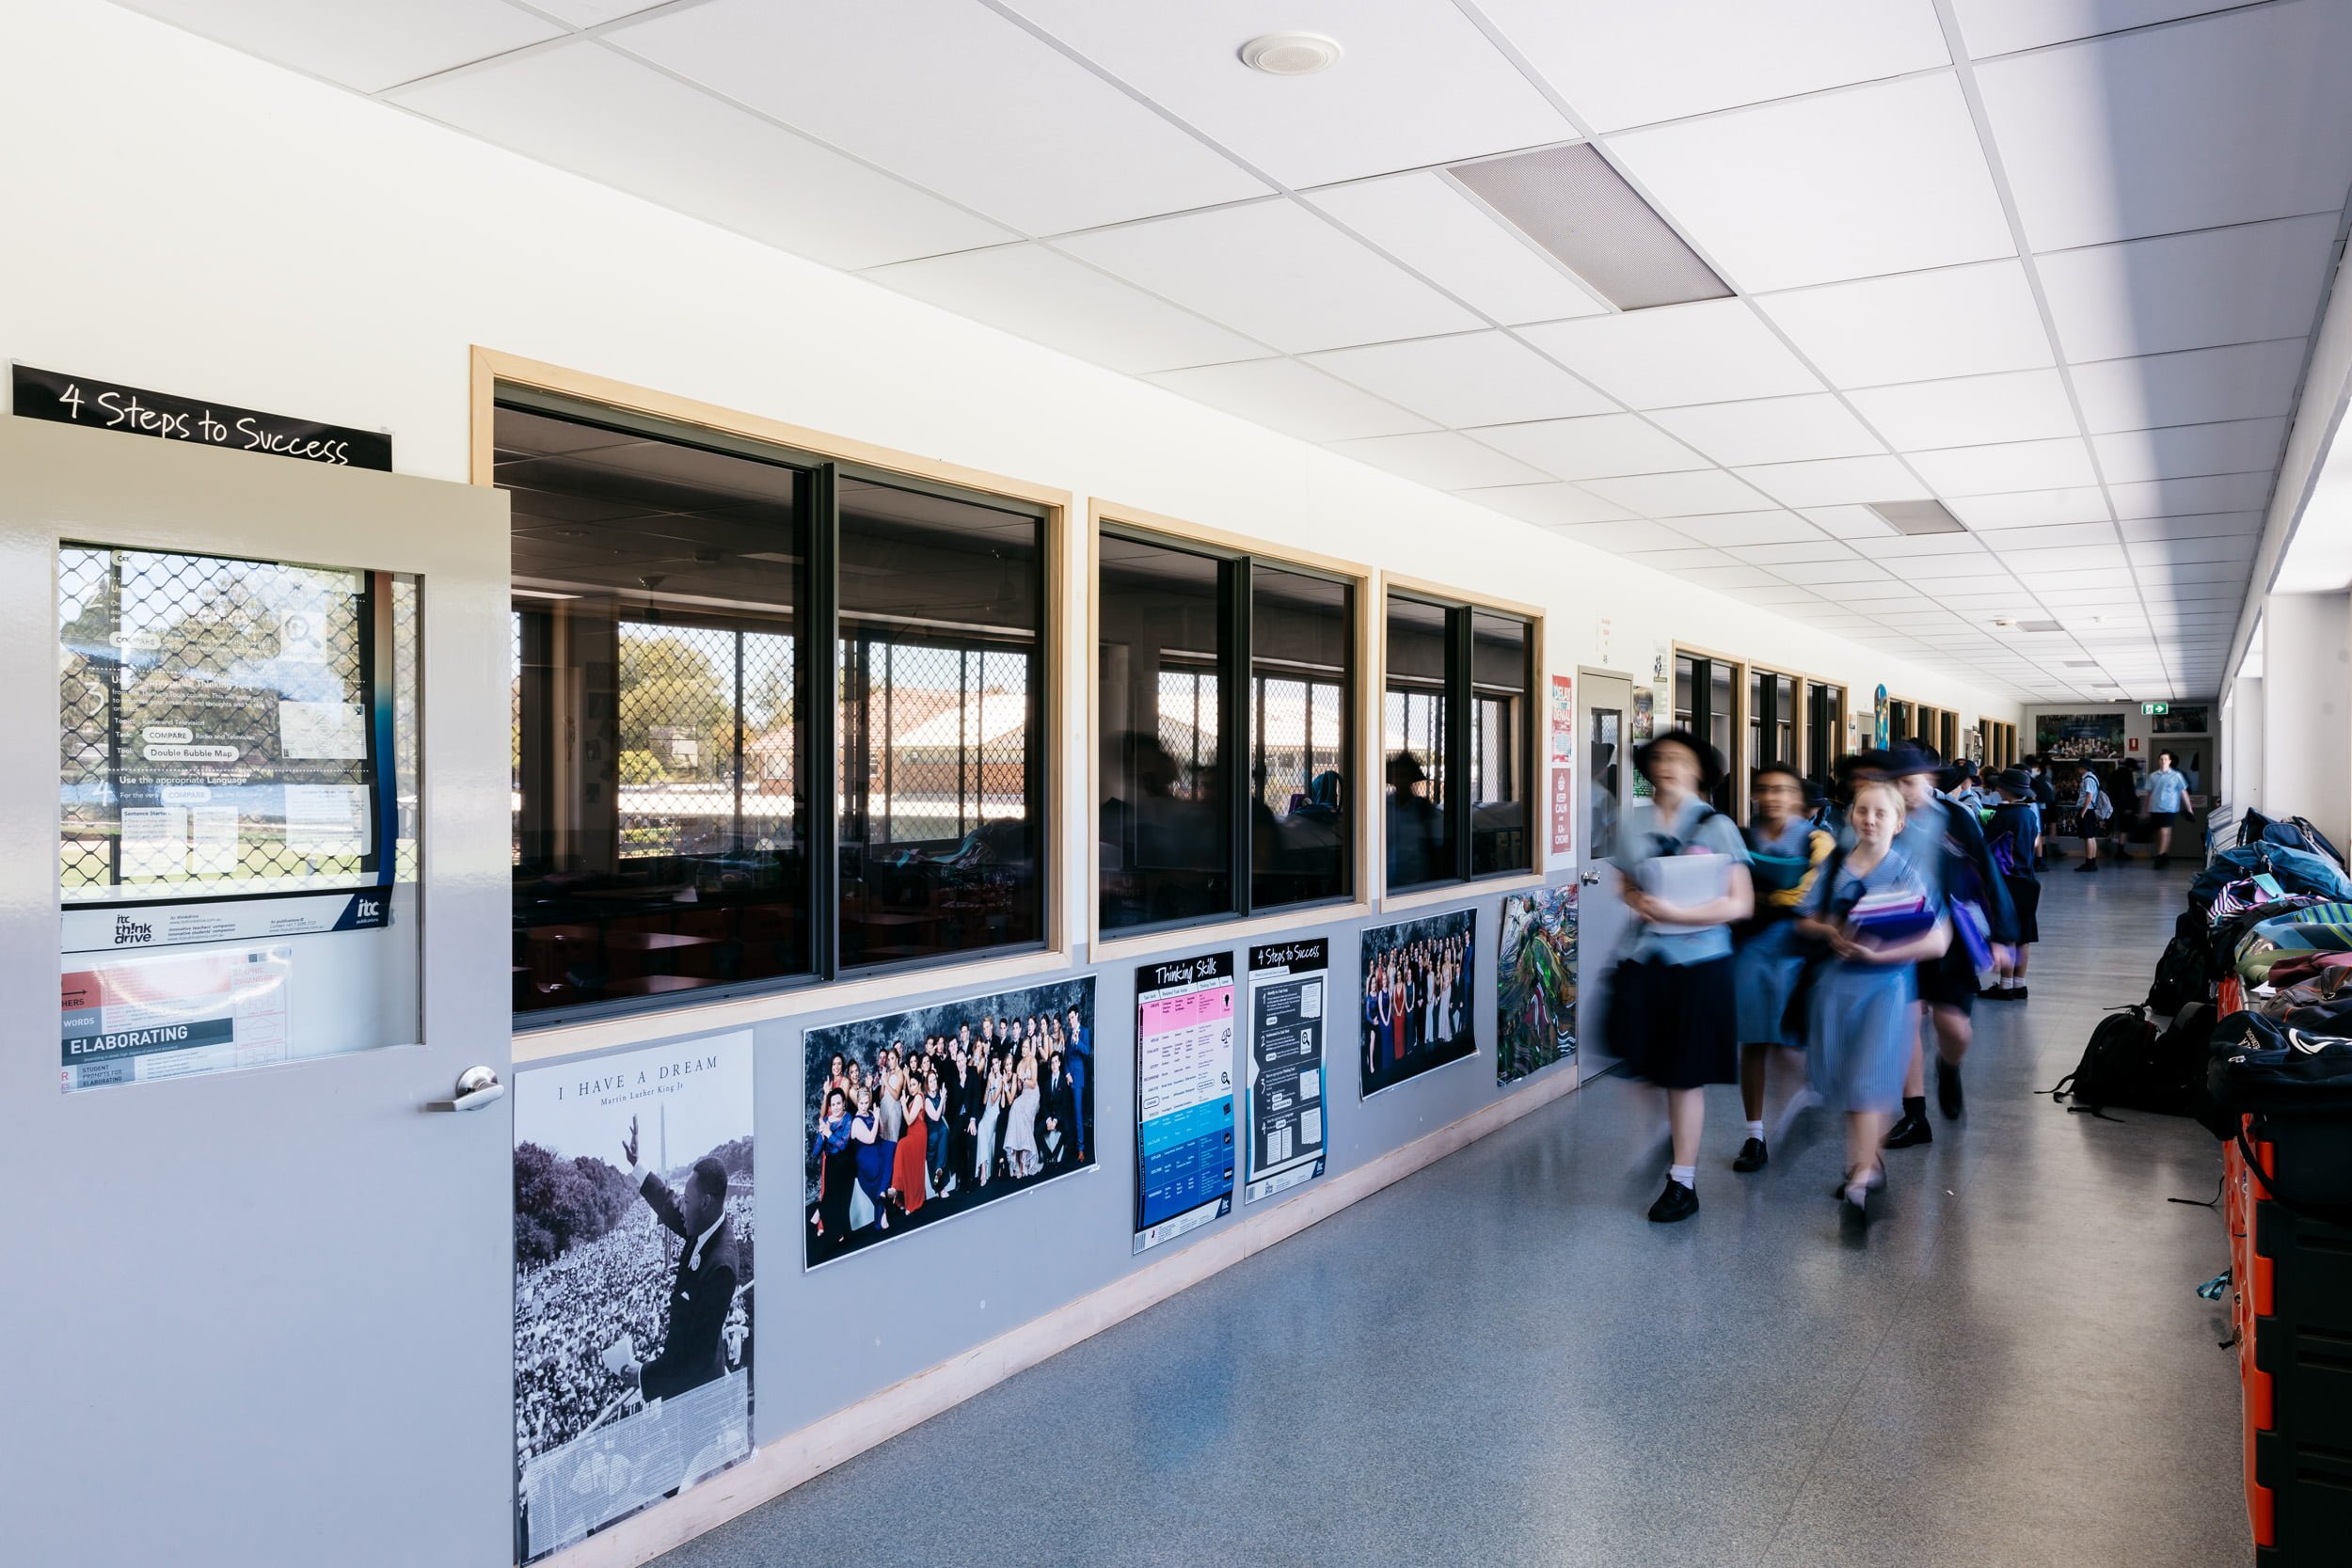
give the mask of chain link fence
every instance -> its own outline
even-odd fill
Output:
[[[843,642],[840,723],[843,833],[846,841],[876,847],[957,841],[986,821],[1022,818],[1026,813],[1030,656],[1025,651],[862,639]]]

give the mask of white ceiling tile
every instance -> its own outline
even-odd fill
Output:
[[[1063,237],[1057,246],[1199,313],[1293,353],[1472,329],[1482,325],[1472,314],[1293,201],[1275,200],[1192,214]]]
[[[1925,0],[1784,0],[1766,8],[1746,0],[1679,0],[1672,6],[1626,5],[1620,0],[1481,0],[1484,12],[1588,123],[1605,132],[1944,66],[1949,59],[1932,7]]]
[[[1799,562],[1843,561],[1855,559],[1855,549],[1842,542],[1817,536],[1814,540],[1731,546],[1728,553],[1745,562],[1765,565],[1776,565]]]
[[[2112,483],[2272,469],[2278,465],[2288,423],[2281,418],[2178,426],[2103,435],[2092,438],[2106,479]]]
[[[2079,428],[2061,378],[2055,370],[2038,370],[1854,390],[1849,394],[1853,406],[1897,449],[1909,451],[2028,440],[2075,435]]]
[[[1311,441],[1324,442],[1434,429],[1429,420],[1396,407],[1294,359],[1272,358],[1161,372],[1147,377],[1165,388],[1267,427]]]
[[[1735,567],[1740,564],[1719,550],[1686,547],[1627,553],[1627,559],[1654,569],[1677,573],[1700,567]]]
[[[1708,460],[1630,414],[1614,414],[1584,418],[1485,427],[1469,432],[1472,436],[1563,480],[1582,480],[1708,468]]]
[[[833,266],[855,269],[1011,239],[1009,231],[585,40],[525,54],[393,91],[389,101],[503,147]]]
[[[2090,431],[2101,433],[2165,426],[2289,415],[2309,341],[2304,337],[2073,365],[2070,372]]]
[[[324,5],[315,0],[126,0],[130,8],[246,53],[370,93],[563,35],[562,27],[498,0],[405,0],[398,6]]]
[[[1310,356],[1309,362],[1358,386],[1453,427],[1551,419],[1613,410],[1616,405],[1523,343],[1502,332],[1493,330],[1454,336],[1410,340],[1339,350]]]
[[[1772,569],[1782,578],[1800,584],[1839,584],[1864,582],[1883,582],[1895,580],[1892,574],[1870,562],[1855,558],[1843,561],[1804,562],[1785,563]],[[1824,596],[1836,598],[1835,591],[1825,591]]]
[[[2042,490],[2092,484],[2097,479],[2087,446],[2079,436],[2056,439],[2008,443],[1907,453],[1910,463],[1939,495],[1951,497]]]
[[[2118,516],[2124,518],[2259,510],[2266,504],[2275,476],[2267,471],[2169,480],[2137,483],[2109,484],[2108,491],[2115,502]]]
[[[2037,573],[2026,585],[2037,594],[2076,588],[2130,588],[2133,580],[2128,566],[2106,566],[2075,569],[2044,571]]]
[[[587,28],[650,9],[668,0],[532,0],[534,8],[548,12],[576,27]]]
[[[2258,542],[2253,535],[2226,536],[2163,540],[2130,545],[2126,547],[2135,564],[2168,562],[2214,562],[2250,563]]]
[[[1607,308],[1585,292],[1565,271],[1438,174],[1424,171],[1327,187],[1304,193],[1303,198],[1397,260],[1498,322],[1513,325],[1603,313]]]
[[[2049,340],[2022,265],[2013,260],[1881,277],[1757,297],[1756,303],[1836,387],[1855,388],[2036,369],[2055,364]]]
[[[1666,473],[1590,481],[1583,487],[1609,500],[1646,516],[1671,517],[1762,509],[1769,504],[1766,497],[1722,469],[1705,469],[1687,473]]]
[[[1952,500],[1947,508],[1973,531],[1988,531],[2109,520],[2111,514],[2106,497],[2098,487],[2087,486],[1967,498]]]
[[[1967,532],[1914,535],[1890,534],[1882,538],[1865,538],[1854,541],[1854,546],[1872,559],[1906,559],[1917,557],[1958,558],[1935,562],[1938,570],[1961,571],[1987,555],[1985,542]]]
[[[1788,608],[1820,603],[1819,597],[1808,590],[1774,579],[1772,583],[1760,585],[1740,592],[1737,596],[1750,603],[1770,608]],[[1804,617],[1807,625],[1813,625],[1810,615]]]
[[[1015,9],[1207,136],[1295,189],[1576,138],[1575,129],[1455,7],[1434,0],[1187,0],[1184,5],[1105,5],[1100,0],[1011,0]],[[1341,66],[1315,76],[1281,78],[1252,71],[1237,59],[1241,43],[1271,31],[1321,32],[1340,40],[1346,51]]]
[[[606,40],[1029,234],[1048,234],[1265,195],[1265,183],[1011,21],[968,0],[895,0],[888,6],[775,4],[773,0],[710,0],[612,29]]]
[[[1533,483],[1527,484],[1466,489],[1459,492],[1464,498],[1524,520],[1549,527],[1600,523],[1613,526],[1629,515],[1624,509],[1606,502],[1573,485],[1563,483]],[[1659,525],[1640,520],[1633,526],[1654,531]]]
[[[1835,538],[1872,542],[1899,537],[1883,519],[1862,505],[1850,504],[1799,509],[1799,514]]]
[[[2121,545],[2111,544],[2004,552],[2002,561],[2028,589],[2049,580],[2053,573],[2083,569],[2125,567],[2130,563]]]
[[[2089,545],[2116,545],[2118,537],[2116,527],[2111,521],[2103,520],[2099,522],[1999,530],[1984,537],[1993,550],[2004,556],[2018,551],[2033,551]]]
[[[1073,355],[1133,374],[1264,356],[1266,347],[1041,245],[1032,244],[992,247],[909,261],[868,271],[866,277],[896,290]]]
[[[1945,560],[1935,559],[1923,562],[1915,560],[1893,562],[1891,569],[1930,590],[1937,596],[2014,593],[2021,587],[2016,578],[2004,572],[1947,573]]]
[[[1755,512],[1678,518],[1676,530],[1704,544],[1719,547],[1748,546],[1779,543],[1817,542],[1824,538],[1820,531],[1792,513],[1784,511]]]
[[[1522,337],[1611,395],[1638,409],[1819,391],[1820,384],[1742,301],[1727,298],[1521,328]]]
[[[1779,585],[1779,579],[1759,568],[1735,565],[1684,569],[1677,574],[1684,579],[1699,586],[1719,590],[1748,589]]]
[[[2336,220],[2333,214],[2177,234],[2042,255],[2036,262],[2064,353],[2070,361],[2109,359],[2309,334],[2333,252]]]
[[[1454,433],[1440,432],[1387,436],[1332,443],[1329,449],[1437,488],[1454,490],[1539,482],[1547,475]]]
[[[1806,508],[1852,503],[1931,499],[1931,491],[1894,456],[1874,456],[1759,466],[1738,469],[1740,476],[1787,506]]]
[[[1652,416],[1656,422],[1719,463],[1730,466],[1881,454],[1886,448],[1831,393],[1815,394],[1662,409]]]
[[[1561,536],[1616,554],[1681,546],[1691,543],[1665,525],[1645,519],[1553,528],[1551,531]]]
[[[2352,97],[2342,90],[2343,66],[2352,55],[2352,8],[2336,0],[2308,0],[2249,8],[1985,62],[1976,74],[2028,244],[2038,252],[2342,208],[2352,173]]]
[[[1961,89],[1948,72],[1883,83],[1612,136],[1608,147],[1736,288],[1750,293],[1983,261],[2014,254],[2014,245]]]
[[[2122,535],[2129,542],[2260,534],[2264,525],[2264,514],[2257,512],[2191,515],[2129,519],[2118,525]]]

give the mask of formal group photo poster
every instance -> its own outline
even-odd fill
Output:
[[[1465,910],[1364,930],[1361,939],[1363,993],[1362,1096],[1369,1097],[1430,1069],[1473,1054],[1474,911]]]
[[[2101,713],[2042,714],[2035,719],[2035,751],[2051,761],[2092,761],[2120,759],[2124,753],[2124,716],[2119,712]]]
[[[515,1259],[515,1387],[517,1561],[531,1561],[741,1461],[751,1452],[754,1202],[752,1036],[741,1032],[519,1072],[514,1094]]]
[[[813,1268],[1096,1164],[1093,1081],[1094,981],[1089,977],[969,998],[807,1031],[803,1036],[806,1148],[803,1210],[805,1267]]]
[[[1246,1066],[1247,1106],[1247,1157],[1244,1200],[1254,1203],[1323,1175],[1327,1139],[1325,1054],[1327,1022],[1329,942],[1318,936],[1250,948],[1248,995],[1249,1043]]]
[[[1233,1065],[1235,980],[1232,955],[1222,952],[1144,965],[1136,971],[1137,1012],[1136,1055],[1137,1170],[1134,1252],[1140,1253],[1220,1218],[1232,1210],[1235,1172]]]
[[[1502,904],[1498,953],[1497,1083],[1507,1085],[1547,1067],[1576,1059],[1579,933],[1578,889],[1573,885],[1552,885],[1504,897]]]

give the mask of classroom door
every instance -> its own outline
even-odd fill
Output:
[[[1627,917],[1615,879],[1605,863],[1617,852],[1617,835],[1630,797],[1633,705],[1632,684],[1624,676],[1581,669],[1579,675],[1579,732],[1583,752],[1586,821],[1582,843],[1579,925],[1579,1005],[1580,1072],[1590,1079],[1611,1059],[1601,1031],[1610,970],[1622,942]]]
[[[441,1114],[469,1068],[509,1077],[512,979],[496,961],[508,948],[508,502],[488,489],[10,417],[0,421],[0,719],[19,763],[0,775],[0,1143],[17,1178],[0,1227],[8,1412],[0,1434],[8,1561],[102,1568],[144,1564],[496,1565],[511,1560],[511,1159],[507,1103],[485,1091]]]

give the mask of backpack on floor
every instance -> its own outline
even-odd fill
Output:
[[[2055,1101],[2075,1100],[2078,1103],[2068,1109],[2096,1111],[2106,1107],[2132,1105],[2147,1076],[2158,1033],[2144,1004],[2113,1008],[2094,1030],[2076,1067],[2048,1092]]]
[[[2211,928],[2204,915],[2192,908],[2177,918],[2175,932],[2157,963],[2146,1005],[2154,1013],[2168,1017],[2210,995],[2217,977],[2211,964]]]

